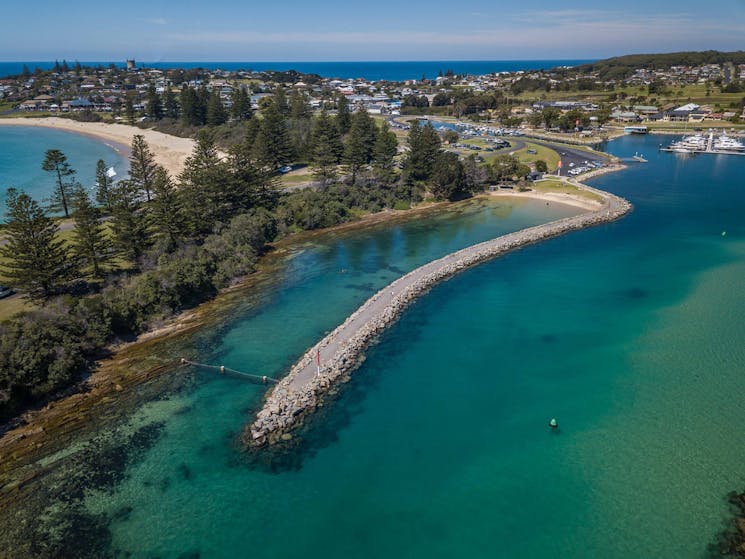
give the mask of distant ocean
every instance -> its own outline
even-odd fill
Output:
[[[426,77],[430,79],[437,77],[439,72],[446,73],[450,68],[454,73],[477,75],[505,71],[510,71],[548,69],[559,66],[574,66],[594,61],[592,60],[555,60],[449,61],[396,61],[330,62],[160,62],[138,62],[138,66],[161,69],[178,68],[198,68],[232,70],[274,70],[278,71],[295,70],[302,73],[315,74],[330,78],[364,78],[372,80],[380,80],[401,81]],[[0,62],[0,78],[21,73],[24,64],[33,72],[36,67],[44,70],[51,69],[54,65],[53,61]],[[85,65],[100,65],[108,66],[111,62],[80,62]],[[123,62],[119,61],[114,64],[123,67]]]

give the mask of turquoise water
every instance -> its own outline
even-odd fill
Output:
[[[113,148],[100,141],[81,135],[57,130],[24,126],[0,126],[0,207],[4,213],[6,192],[7,188],[12,187],[22,190],[40,202],[49,197],[55,187],[54,176],[40,169],[47,149],[59,149],[64,152],[71,167],[77,171],[77,180],[90,189],[95,183],[95,172],[97,161],[102,158],[109,166],[113,166],[120,176],[126,173],[128,166],[125,158]]]
[[[198,374],[195,388],[147,404],[132,418],[137,424],[165,421],[162,435],[112,491],[90,491],[87,510],[109,516],[113,548],[140,557],[175,557],[190,552],[205,557],[451,557],[558,558],[702,557],[728,517],[725,494],[745,484],[745,447],[743,439],[745,372],[745,242],[743,160],[724,156],[684,158],[655,152],[657,138],[622,138],[608,147],[623,158],[642,151],[650,161],[593,182],[631,199],[636,210],[620,222],[549,240],[472,269],[433,289],[386,332],[336,402],[304,437],[303,448],[274,471],[251,466],[235,445],[235,438],[262,396],[259,387],[233,379]],[[234,322],[195,338],[194,349],[211,362],[276,375],[384,282],[431,258],[494,234],[558,216],[559,207],[530,203],[496,210],[478,204],[461,213],[362,233],[349,233],[305,247],[290,260],[277,282],[239,310]],[[548,432],[547,420],[558,417],[560,432]]]

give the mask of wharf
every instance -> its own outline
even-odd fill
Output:
[[[685,149],[685,150],[668,147],[659,148],[660,151],[672,153],[695,154],[704,154],[727,155],[734,155],[745,156],[745,152],[737,151],[721,150],[713,149]]]

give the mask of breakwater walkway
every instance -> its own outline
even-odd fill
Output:
[[[392,324],[408,305],[431,287],[463,270],[507,252],[529,244],[595,225],[615,221],[631,210],[631,204],[623,198],[584,185],[581,187],[602,196],[603,202],[598,209],[525,229],[465,248],[417,268],[391,283],[371,297],[339,326],[309,350],[305,354],[267,396],[264,405],[253,422],[244,429],[241,440],[250,447],[262,446],[291,438],[290,432],[302,424],[305,416],[318,407],[327,391],[357,365],[361,354],[375,337]]]

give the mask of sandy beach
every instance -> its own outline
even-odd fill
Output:
[[[487,194],[490,196],[501,198],[525,198],[539,200],[549,203],[554,203],[567,205],[580,208],[586,210],[594,210],[602,206],[601,202],[596,202],[586,198],[583,198],[566,193],[553,193],[547,192],[525,191],[496,190]]]
[[[152,130],[143,129],[123,124],[113,124],[98,122],[90,123],[55,117],[44,118],[12,118],[0,119],[0,126],[24,126],[52,128],[90,136],[102,140],[127,157],[133,136],[139,134],[143,136],[154,154],[156,162],[174,176],[178,175],[183,169],[185,160],[192,152],[194,143],[192,139],[173,136]]]

